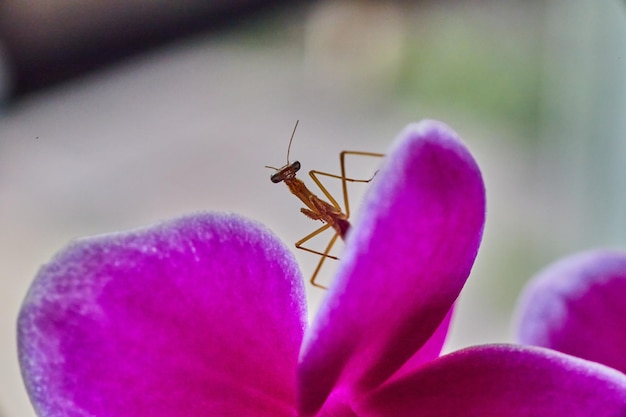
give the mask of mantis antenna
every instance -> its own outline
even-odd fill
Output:
[[[287,153],[287,167],[289,164],[290,149],[299,121],[299,120],[297,120],[294,127],[289,143]],[[265,168],[273,169],[277,171],[279,171],[282,169],[271,166],[266,165]]]
[[[289,164],[290,146],[291,148],[292,141],[294,137],[299,121],[300,120],[297,120],[294,127],[289,143],[288,147],[287,156],[287,164]]]

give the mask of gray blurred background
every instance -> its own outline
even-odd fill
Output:
[[[510,323],[515,299],[524,282],[541,267],[562,254],[593,246],[624,245],[626,230],[626,5],[618,0],[400,1],[320,1],[316,2],[206,1],[154,2],[146,0],[118,1],[5,1],[0,4],[0,368],[0,417],[34,416],[22,385],[16,357],[15,322],[20,303],[37,269],[73,238],[131,228],[198,210],[233,210],[265,223],[290,246],[318,226],[299,213],[299,204],[284,186],[270,183],[266,165],[282,165],[295,119],[301,119],[290,155],[308,169],[338,172],[338,153],[345,149],[384,152],[397,133],[410,121],[426,118],[442,119],[460,133],[481,165],[488,192],[488,218],[482,249],[459,304],[447,350],[487,342],[512,340]],[[352,162],[347,171],[367,178],[376,168],[376,161]],[[305,277],[311,274],[317,258],[297,252]],[[309,287],[311,313],[324,293]],[[364,188],[354,187],[353,205],[357,205]],[[331,276],[332,264],[322,275]]]

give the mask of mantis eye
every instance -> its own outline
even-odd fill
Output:
[[[278,183],[284,180],[284,173],[283,171],[279,171],[273,174],[272,174],[270,178],[273,183]]]
[[[294,161],[294,162],[285,166],[269,177],[273,183],[278,183],[283,181],[288,178],[293,178],[298,170],[300,170],[301,166],[300,161]]]

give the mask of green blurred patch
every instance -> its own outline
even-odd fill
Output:
[[[536,137],[540,115],[541,87],[541,59],[540,37],[530,26],[524,31],[510,29],[505,22],[499,21],[496,26],[482,20],[465,16],[443,15],[422,23],[418,22],[415,31],[411,32],[407,42],[405,58],[398,83],[398,95],[408,107],[416,104],[442,106],[474,114],[478,117],[499,120],[521,130],[522,136],[531,140]]]

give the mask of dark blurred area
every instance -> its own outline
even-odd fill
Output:
[[[307,2],[303,0],[289,2],[281,0],[190,0],[168,1],[138,0],[113,0],[109,1],[89,0],[29,1],[7,0],[0,3],[0,40],[8,73],[8,92],[13,99],[38,89],[43,88],[118,61],[137,53],[203,31],[214,31],[229,28],[260,14],[274,11],[280,6]]]

